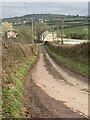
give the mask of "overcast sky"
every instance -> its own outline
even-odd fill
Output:
[[[2,0],[0,1],[7,2],[25,2],[23,1],[30,2],[89,2],[89,0]]]
[[[88,2],[35,2],[38,0],[34,0],[34,2],[29,2],[29,0],[24,0],[23,1],[24,2],[16,2],[17,1],[17,0],[14,2],[6,2],[7,1],[11,1],[9,0],[3,0],[4,2],[2,2],[2,5],[0,3],[0,7],[1,5],[2,7],[2,18],[9,17],[21,16],[27,14],[27,13],[30,14],[34,14],[32,13],[36,14],[39,13],[39,14],[43,13],[44,15],[44,13],[49,14],[47,13],[58,14],[67,14],[78,15],[76,14],[83,15],[88,15]],[[26,1],[26,9],[25,6],[25,1]],[[59,0],[54,0],[57,1],[61,1]],[[18,0],[19,1],[22,1],[22,0]],[[44,0],[46,1],[48,0]]]

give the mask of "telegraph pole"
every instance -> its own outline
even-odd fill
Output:
[[[52,35],[53,38],[53,42],[54,40],[54,24],[53,27],[53,35],[52,33],[53,37]]]
[[[32,44],[34,44],[34,29],[33,18],[32,21]]]
[[[64,18],[62,18],[62,23],[61,34],[61,45],[63,45],[63,28],[64,22]]]
[[[34,50],[35,44],[35,40],[34,42],[35,38],[34,34],[37,34],[35,33],[34,32],[34,22],[32,18],[32,51],[33,55],[37,56],[36,55]]]
[[[36,27],[36,23],[35,25],[35,43],[37,38]]]
[[[59,32],[59,26],[57,24],[57,39],[58,39],[60,35]]]

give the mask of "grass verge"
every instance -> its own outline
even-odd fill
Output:
[[[66,68],[70,69],[70,70],[80,74],[85,77],[88,77],[88,71],[89,67],[88,69],[88,64],[82,63],[71,58],[63,56],[58,54],[52,50],[50,49],[48,45],[45,45],[47,51],[52,58],[59,64],[63,64]]]
[[[3,102],[2,109],[3,117],[13,117],[17,118],[19,117],[23,117],[24,115],[23,113],[25,108],[24,107],[23,103],[24,87],[24,80],[28,72],[32,67],[35,62],[36,62],[38,55],[38,48],[37,46],[33,47],[34,49],[33,53],[35,54],[31,53],[31,47],[33,46],[25,45],[20,45],[19,48],[16,42],[14,45],[12,43],[12,47],[10,47],[11,43],[8,43],[8,49],[4,49],[3,47],[3,72],[5,72],[5,76],[3,73],[3,82],[2,80],[3,84],[2,92]],[[15,49],[14,47],[15,45]]]
[[[9,86],[5,88],[3,88],[3,113],[4,111],[6,118],[7,116],[10,117],[20,117],[21,111],[23,108],[24,107],[22,103],[23,93],[24,89],[23,85],[24,81],[24,78],[28,72],[28,71],[32,66],[36,60],[38,58],[35,56],[31,56],[33,57],[29,58],[20,65],[19,66],[15,65],[14,67],[14,71],[11,76],[11,84],[9,84]]]

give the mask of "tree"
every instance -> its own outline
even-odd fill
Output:
[[[78,13],[76,16],[77,17],[79,17]]]
[[[36,23],[36,29],[37,41],[40,41],[41,36],[44,31],[46,31],[47,27],[46,23]]]

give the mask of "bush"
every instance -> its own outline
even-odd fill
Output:
[[[84,39],[86,35],[85,33],[80,33],[72,32],[74,33],[70,33],[71,40],[72,39]]]

